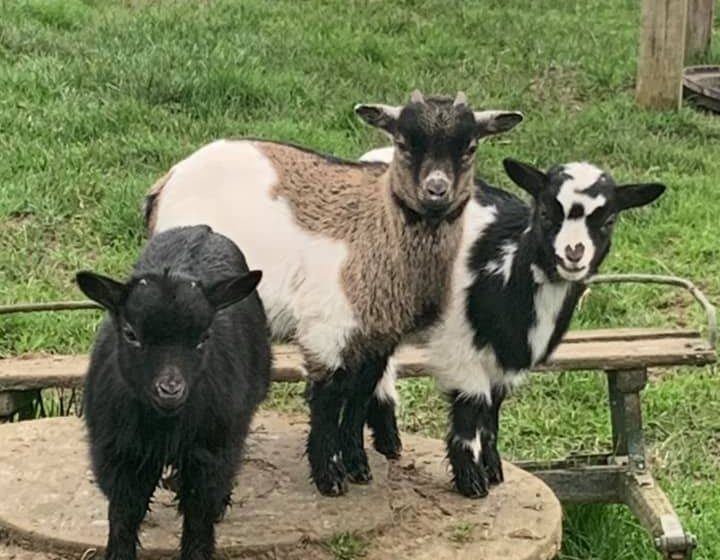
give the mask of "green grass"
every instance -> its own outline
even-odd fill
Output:
[[[215,137],[248,134],[290,140],[352,158],[385,140],[354,117],[351,106],[360,101],[403,102],[412,89],[451,94],[462,88],[476,107],[522,109],[528,118],[516,130],[481,146],[477,169],[488,179],[508,186],[499,162],[508,155],[543,165],[587,158],[611,171],[619,181],[660,180],[670,187],[660,203],[625,216],[618,225],[614,249],[604,271],[636,271],[677,274],[695,279],[716,301],[720,295],[720,244],[716,236],[720,204],[720,119],[685,108],[676,113],[640,110],[633,99],[640,8],[636,0],[528,1],[443,2],[436,0],[325,2],[320,1],[114,2],[67,0],[1,0],[0,13],[0,303],[80,298],[71,280],[75,270],[89,267],[120,276],[127,271],[143,241],[139,206],[146,190],[172,163]],[[720,559],[720,387],[713,369],[661,371],[645,393],[645,410],[653,466],[687,526],[700,539],[699,560]],[[501,443],[508,457],[560,457],[571,451],[597,452],[610,445],[604,382],[599,376],[565,375],[538,378],[506,406]],[[576,319],[576,326],[699,325],[702,319],[687,298],[674,291],[648,287],[597,286]],[[653,559],[652,546],[623,508],[578,507],[567,510],[564,559]],[[5,317],[0,322],[0,356],[39,351],[86,352],[99,316],[94,311]],[[444,432],[444,405],[429,381],[403,382],[403,428],[438,436]],[[277,387],[271,405],[300,407],[297,388]],[[707,60],[720,61],[720,49],[716,45]]]

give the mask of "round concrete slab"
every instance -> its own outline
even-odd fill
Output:
[[[441,441],[405,435],[405,460],[390,464],[373,451],[369,454],[375,480],[367,486],[351,486],[347,497],[327,498],[319,496],[310,483],[303,450],[306,433],[306,420],[265,412],[256,417],[242,469],[235,483],[234,504],[217,529],[217,549],[229,558],[333,558],[333,537],[348,532],[364,541],[366,558],[386,558],[390,554],[416,559],[497,558],[502,556],[510,560],[547,560],[559,551],[562,514],[557,499],[540,480],[506,463],[506,483],[494,489],[486,500],[468,500],[452,492]],[[75,418],[56,418],[0,425],[0,539],[18,546],[17,558],[34,558],[27,551],[76,557],[104,547],[107,532],[106,501],[91,480],[83,422]],[[181,525],[169,491],[157,489],[152,512],[147,515],[140,536],[143,547],[142,558],[176,557]]]

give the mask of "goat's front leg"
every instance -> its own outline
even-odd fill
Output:
[[[106,560],[136,560],[139,528],[148,509],[149,503],[161,473],[161,465],[154,466],[120,458],[114,456],[113,460],[101,461],[97,464],[96,472],[101,473],[98,483],[109,499],[108,515],[109,523],[109,532],[105,556]]]
[[[311,477],[320,493],[329,496],[339,496],[347,492],[346,473],[342,458],[339,429],[340,414],[348,392],[348,371],[338,370],[326,379],[310,382],[306,392],[310,411],[310,429],[307,442],[307,452],[311,470]]]
[[[388,459],[397,459],[401,456],[402,445],[397,424],[396,412],[399,399],[395,386],[396,378],[395,368],[390,359],[381,379],[378,383],[368,406],[367,422],[372,431],[374,448]]]
[[[479,419],[478,430],[480,434],[481,444],[481,459],[486,471],[489,483],[492,485],[500,484],[504,481],[504,477],[501,458],[498,449],[497,444],[499,429],[499,412],[507,393],[504,385],[497,385],[492,388],[492,399],[490,404],[483,402]]]
[[[228,445],[228,449],[223,449],[214,453],[204,450],[184,459],[180,469],[179,508],[183,515],[183,529],[181,541],[181,560],[212,560],[215,547],[215,523],[221,519],[230,501],[236,466],[237,450]]]
[[[481,449],[482,445],[478,427],[478,423],[485,396],[468,397],[456,391],[449,395],[451,400],[450,423],[450,428],[447,439],[447,456],[452,468],[455,487],[460,493],[468,497],[477,498],[486,496],[488,492],[488,479],[482,464]]]
[[[350,391],[346,400],[342,415],[340,427],[340,439],[343,461],[350,481],[361,484],[368,483],[372,478],[366,453],[364,449],[363,430],[368,413],[368,406],[387,364],[387,356],[368,360],[353,377]]]

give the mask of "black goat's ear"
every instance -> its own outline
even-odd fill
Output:
[[[645,184],[630,184],[619,186],[616,191],[616,197],[618,208],[621,210],[643,206],[652,202],[661,196],[665,192],[666,188],[663,184],[657,183],[649,183]]]
[[[259,283],[262,277],[262,272],[258,270],[253,270],[241,276],[219,281],[205,290],[206,296],[211,304],[215,307],[216,311],[220,310],[244,299],[251,294]]]
[[[512,181],[536,199],[548,183],[548,179],[546,174],[532,165],[520,162],[510,158],[505,158],[503,162],[504,169]]]
[[[120,307],[127,297],[128,289],[126,285],[108,277],[88,271],[81,271],[76,274],[76,282],[81,291],[89,298],[103,306],[104,308],[113,313],[117,313]]]

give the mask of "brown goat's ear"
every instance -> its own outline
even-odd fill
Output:
[[[381,104],[357,104],[354,109],[358,116],[369,125],[379,128],[392,137],[395,133],[397,129],[397,123],[403,106],[392,106]]]
[[[647,184],[629,184],[619,186],[616,191],[616,198],[619,210],[643,206],[652,202],[662,195],[667,188],[662,184],[656,183],[649,183]]]
[[[507,157],[503,162],[504,169],[512,181],[535,198],[538,197],[548,182],[547,175],[540,170],[529,164],[523,163]]]
[[[211,304],[218,311],[242,300],[251,294],[259,283],[262,277],[262,272],[258,270],[254,270],[240,276],[219,281],[205,290],[206,297]]]
[[[482,137],[509,131],[522,121],[524,117],[522,113],[511,111],[504,111],[490,110],[488,111],[478,111],[474,112],[474,116],[476,124],[476,137]]]
[[[103,306],[104,308],[113,313],[117,313],[127,296],[128,289],[126,285],[110,278],[88,271],[81,271],[76,274],[76,282],[81,291],[89,298]]]

